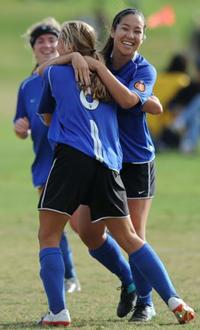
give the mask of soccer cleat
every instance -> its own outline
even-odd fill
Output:
[[[150,321],[154,316],[155,318],[156,313],[154,307],[146,304],[136,304],[136,307],[135,305],[133,313],[129,321],[130,322],[145,322]]]
[[[66,309],[64,309],[59,312],[60,313],[55,314],[50,311],[43,317],[39,323],[39,325],[50,326],[60,326],[67,327],[71,324],[71,320],[70,318],[69,311]]]
[[[184,324],[189,322],[194,319],[195,315],[194,310],[183,301],[182,299],[174,297],[171,297],[168,301],[168,305],[170,309],[175,315],[177,319],[180,324]]]
[[[133,308],[135,305],[137,297],[136,290],[133,291],[129,293],[127,292],[127,288],[126,286],[122,286],[121,288],[121,292],[120,299],[117,309],[117,316],[121,318],[125,317]]]
[[[65,279],[65,291],[68,293],[74,293],[76,291],[81,291],[81,288],[79,280],[75,277],[71,277],[73,278]]]

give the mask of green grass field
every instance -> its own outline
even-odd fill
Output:
[[[88,15],[93,8],[95,1],[47,0],[11,0],[0,2],[0,31],[2,50],[2,54],[0,66],[0,98],[1,102],[0,119],[0,263],[0,329],[37,329],[36,322],[47,309],[46,301],[39,277],[37,230],[38,226],[37,201],[37,193],[31,186],[30,165],[32,160],[31,141],[21,141],[16,138],[12,129],[12,118],[15,110],[16,94],[19,81],[29,74],[32,66],[30,52],[24,46],[20,36],[30,24],[37,20],[50,15],[61,21],[77,16]],[[200,329],[200,297],[199,293],[200,283],[200,251],[199,246],[200,220],[200,189],[199,154],[194,156],[185,156],[173,153],[157,155],[157,194],[154,200],[148,223],[147,237],[164,261],[171,275],[179,293],[194,307],[197,314],[196,321],[183,327],[187,329]],[[82,286],[82,292],[67,296],[72,322],[72,329],[96,330],[109,329],[143,329],[148,330],[161,329],[166,330],[177,329],[176,320],[155,292],[154,298],[157,316],[151,323],[142,325],[129,324],[128,319],[122,320],[117,318],[115,311],[120,293],[117,289],[120,285],[117,279],[110,274],[88,256],[86,249],[75,234],[67,226],[67,230],[73,250],[77,270]],[[183,47],[190,23],[200,12],[199,0],[188,1],[184,0],[169,1],[159,0],[140,0],[141,7],[145,14],[149,14],[168,3],[174,4],[177,11],[177,18],[179,23],[173,30],[164,28],[151,32],[144,47],[144,51],[156,65],[162,67],[170,54],[171,50]],[[113,15],[132,1],[103,0],[109,15]],[[191,3],[194,9],[191,15]]]

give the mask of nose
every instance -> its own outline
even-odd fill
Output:
[[[131,39],[134,39],[135,36],[135,32],[131,30],[127,31],[127,37]]]
[[[47,40],[46,42],[45,40],[44,46],[48,48],[52,47],[52,43]]]

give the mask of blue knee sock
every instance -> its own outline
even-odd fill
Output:
[[[63,233],[61,237],[60,246],[60,250],[61,248],[64,263],[65,269],[65,278],[68,279],[74,277],[76,277],[76,274],[74,265],[73,261],[72,252],[70,246],[68,242],[67,236]]]
[[[127,286],[131,285],[131,290],[132,292],[135,288],[135,287],[133,283],[133,279],[130,267],[127,261],[123,255],[122,256],[121,250],[119,246],[113,238],[109,235],[108,235],[106,240],[105,241],[102,245],[102,246],[94,250],[89,250],[90,255],[96,259],[102,264],[110,271],[116,275],[121,281],[123,285]]]
[[[149,244],[145,243],[140,249],[133,253],[129,256],[129,260],[131,268],[133,271],[133,278],[135,269],[136,268],[141,272],[146,279],[158,293],[165,302],[167,304],[170,297],[177,296],[176,290],[175,289],[163,264],[158,256]]]
[[[152,287],[150,284],[143,275],[143,274],[139,272],[139,271],[135,266],[134,268],[133,276],[135,284],[135,285],[137,289],[137,296],[138,294],[137,300],[137,304],[142,304],[146,305],[153,306],[152,295]]]
[[[64,287],[64,265],[62,255],[60,248],[55,247],[51,248],[45,248],[40,251],[40,263],[41,267],[40,274],[46,293],[48,299],[49,309],[55,314],[59,313],[62,309],[66,308],[65,300]]]

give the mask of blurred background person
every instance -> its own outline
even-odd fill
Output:
[[[177,92],[184,87],[188,86],[190,82],[190,77],[188,73],[188,68],[189,60],[185,54],[177,53],[172,56],[168,65],[165,70],[165,71],[158,73],[157,80],[154,87],[154,93],[159,99],[163,107],[164,111],[162,115],[152,116],[148,115],[147,118],[150,131],[156,148],[160,150],[161,147],[160,142],[161,137],[166,128],[170,125],[174,118],[174,114],[168,108],[168,103]],[[174,140],[174,136],[167,135],[168,140],[172,139],[173,143],[178,144]]]
[[[165,127],[160,136],[159,143],[159,147],[161,151],[167,149],[171,148],[175,148],[179,150],[184,153],[192,153],[196,151],[198,147],[200,130],[200,123],[199,125],[200,117],[200,57],[192,63],[193,67],[193,74],[188,85],[179,89],[175,95],[169,100],[167,105],[168,111],[171,116],[171,121],[166,123]]]
[[[48,129],[41,121],[37,114],[38,104],[39,104],[42,90],[42,78],[37,74],[33,72],[37,66],[50,59],[58,55],[56,48],[60,29],[60,25],[55,19],[50,17],[45,19],[42,21],[35,24],[28,29],[25,35],[31,47],[36,63],[34,70],[29,77],[23,80],[19,88],[18,95],[15,117],[14,118],[14,130],[17,136],[22,139],[26,139],[30,135],[32,140],[35,157],[31,169],[33,186],[38,189],[39,195],[41,193],[47,178],[52,163],[53,153],[47,138]],[[71,250],[65,233],[63,233],[60,244],[63,256],[63,260],[65,265],[65,290],[70,293],[76,291],[80,291],[81,289],[79,281],[77,278]]]

